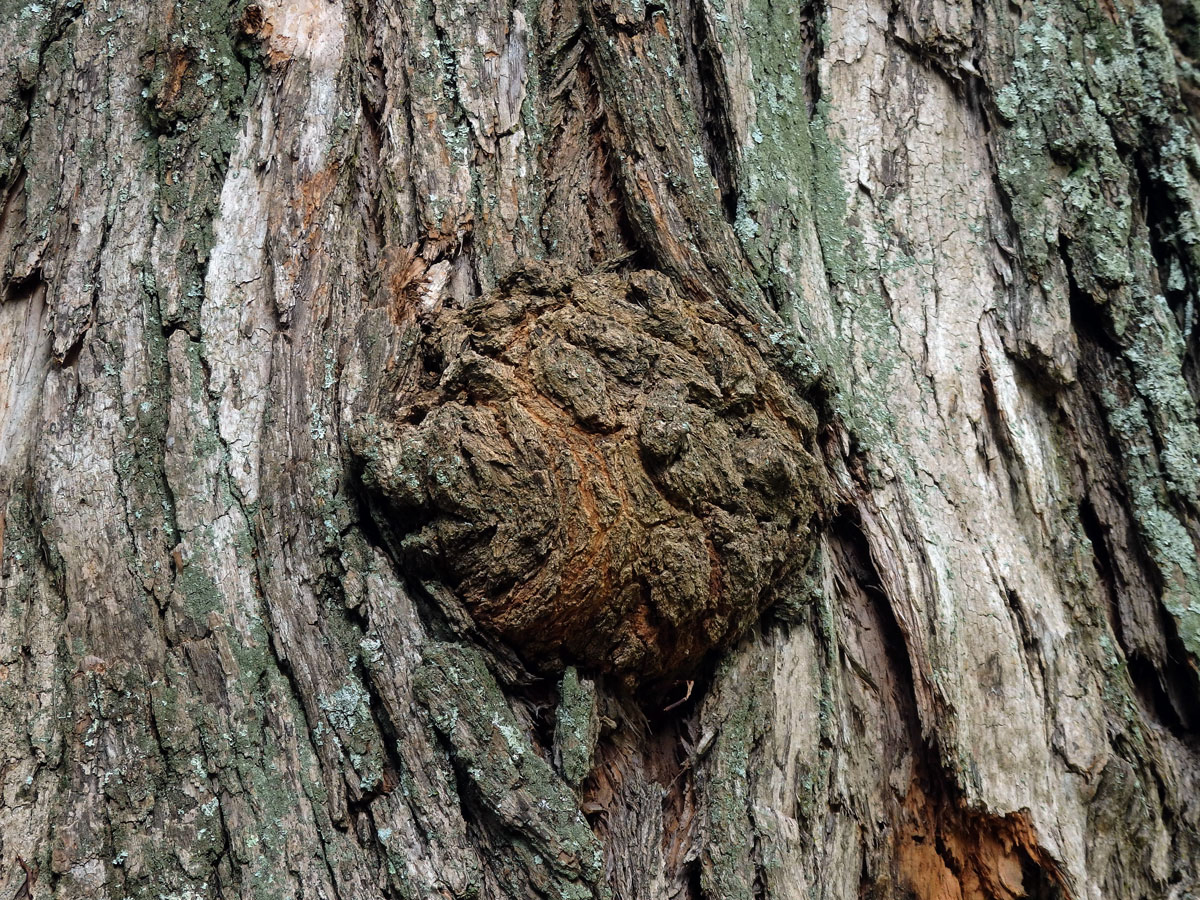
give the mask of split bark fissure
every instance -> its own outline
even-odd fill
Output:
[[[1197,386],[1194,11],[1180,3],[772,3],[759,0],[430,2],[143,0],[118,5],[71,1],[7,5],[0,20],[0,592],[0,897],[596,897],[661,898],[1189,896],[1200,864]]]

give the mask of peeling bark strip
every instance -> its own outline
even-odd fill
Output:
[[[3,7],[0,33],[0,898],[71,898],[848,898],[1187,897],[1200,893],[1200,515],[1196,79],[1200,14],[1188,3],[717,0],[451,3],[447,0],[51,0]]]

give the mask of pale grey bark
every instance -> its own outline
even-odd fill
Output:
[[[1200,10],[1192,4],[875,2],[448,2],[71,0],[0,6],[0,492],[0,898],[405,897],[833,898],[1190,897],[1200,893],[1200,603],[1196,300],[1200,279],[1195,102]],[[516,645],[449,582],[414,569],[365,446],[406,434],[396,412],[433,389],[416,350],[438,309],[458,310],[549,264],[588,286],[661,278],[689,312],[781,384],[738,403],[811,403],[821,458],[805,575],[733,644],[721,628],[646,680],[565,640],[563,654]]]

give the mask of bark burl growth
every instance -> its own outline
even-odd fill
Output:
[[[656,271],[584,276],[567,267],[528,267],[462,310],[448,305],[425,313],[413,364],[421,369],[416,388],[399,396],[392,420],[359,436],[365,484],[384,501],[376,505],[381,525],[397,537],[405,565],[435,592],[447,588],[481,625],[546,670],[568,659],[620,674],[628,684],[682,674],[709,651],[734,639],[777,599],[794,595],[812,552],[810,529],[828,488],[812,448],[816,419],[812,408],[770,362],[773,348],[745,321],[701,297],[681,297],[668,277]]]

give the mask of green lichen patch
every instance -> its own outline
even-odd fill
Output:
[[[599,731],[598,696],[594,682],[580,677],[576,667],[568,667],[564,672],[559,688],[560,696],[556,719],[554,743],[554,752],[557,765],[564,779],[577,790],[592,769],[594,751]]]
[[[1110,433],[1118,447],[1134,519],[1147,552],[1162,580],[1161,602],[1177,623],[1182,642],[1195,659],[1200,646],[1200,582],[1195,561],[1194,523],[1197,510],[1200,435],[1195,418],[1196,399],[1184,376],[1186,314],[1200,285],[1196,205],[1190,187],[1196,153],[1179,88],[1179,70],[1158,4],[1137,5],[1126,15],[1110,17],[1097,7],[1036,3],[1018,30],[1012,79],[997,92],[994,103],[1004,125],[998,138],[1000,181],[1009,198],[1022,249],[1034,281],[1065,263],[1068,284],[1044,278],[1047,289],[1070,290],[1079,327],[1104,331],[1120,365],[1102,371],[1101,400]]]

